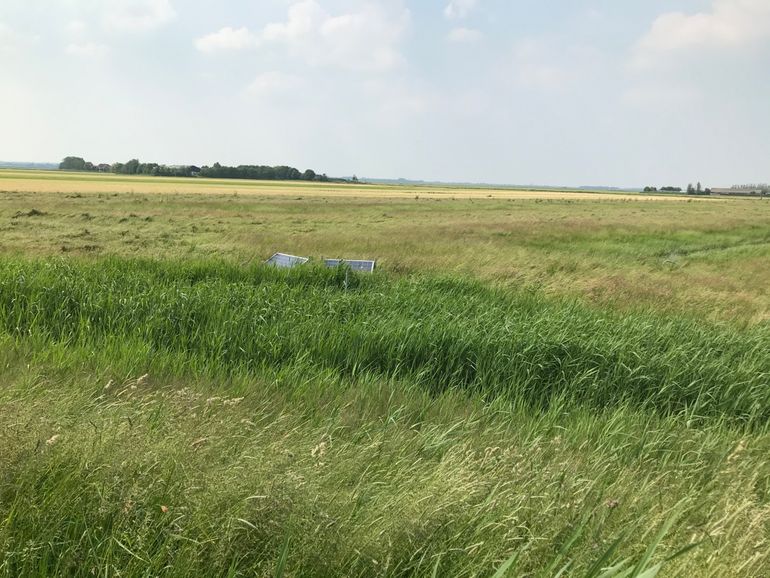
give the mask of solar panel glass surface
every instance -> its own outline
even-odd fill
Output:
[[[276,253],[267,260],[266,263],[273,266],[281,268],[290,268],[307,263],[309,259],[305,257],[300,257],[292,255],[280,253]]]
[[[329,268],[333,268],[338,266],[342,263],[347,264],[353,271],[370,273],[374,272],[376,261],[370,260],[359,260],[337,259],[324,259],[325,266]]]

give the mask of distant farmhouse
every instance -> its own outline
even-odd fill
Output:
[[[193,165],[171,165],[167,168],[178,171],[188,171],[190,175],[196,177],[200,175],[201,169],[200,167]]]
[[[743,187],[721,188],[711,188],[710,190],[712,195],[738,196],[747,197],[763,197],[769,194],[768,186],[759,186],[757,187]]]

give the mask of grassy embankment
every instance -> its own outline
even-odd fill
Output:
[[[769,573],[770,467],[767,462],[770,362],[767,325],[740,327],[673,315],[609,312],[529,291],[496,290],[477,282],[445,278],[383,275],[361,279],[344,291],[339,272],[310,269],[284,272],[205,261],[56,261],[5,258],[0,273],[0,321],[4,386],[0,391],[0,570],[4,575],[277,575],[415,575],[488,576],[512,560],[512,573],[554,577],[568,563],[568,576],[600,575],[597,569],[629,558],[628,568],[652,567],[694,543],[698,546],[664,565],[664,575],[732,577]],[[657,532],[675,518],[676,522],[658,545]],[[659,547],[646,562],[647,547]]]

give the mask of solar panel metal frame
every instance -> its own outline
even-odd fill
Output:
[[[292,255],[278,252],[265,261],[266,264],[281,268],[291,268],[305,264],[309,261],[309,258]]]
[[[352,270],[357,272],[372,273],[374,272],[376,265],[376,260],[348,259],[323,259],[324,265],[328,268],[334,268],[343,263],[348,265]]]

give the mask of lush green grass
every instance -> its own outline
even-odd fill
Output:
[[[290,575],[490,576],[510,559],[512,575],[554,576],[567,563],[569,576],[599,575],[593,570],[627,559],[638,574],[693,543],[699,546],[664,565],[666,575],[730,576],[763,575],[769,571],[770,469],[768,462],[768,327],[742,328],[653,313],[605,313],[571,300],[554,300],[536,292],[496,290],[477,282],[431,277],[356,276],[346,290],[343,272],[308,269],[287,272],[215,262],[110,260],[87,261],[4,259],[0,271],[0,362],[5,385],[0,391],[0,570],[4,575],[277,575],[283,563]],[[649,561],[644,554],[668,519],[675,522]]]
[[[536,294],[493,291],[478,283],[431,278],[389,279],[356,277],[346,291],[343,270],[301,269],[286,272],[261,266],[242,268],[224,263],[157,263],[111,259],[91,263],[7,261],[0,275],[0,325],[11,334],[43,336],[60,343],[105,348],[138,344],[150,351],[179,354],[180,370],[203,372],[219,369],[246,371],[277,368],[298,363],[333,371],[338,376],[372,375],[386,379],[405,379],[436,393],[448,389],[469,390],[493,397],[501,396],[539,410],[553,403],[597,407],[621,403],[664,414],[685,412],[693,421],[712,415],[763,427],[770,416],[770,357],[766,353],[770,332],[765,325],[744,331],[651,314],[607,315],[572,302],[548,300]]]

